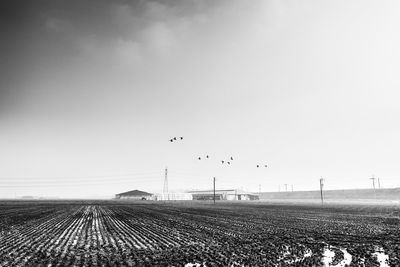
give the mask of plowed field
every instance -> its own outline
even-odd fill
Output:
[[[322,207],[317,205],[304,205],[222,202],[216,204],[189,202],[164,203],[150,202],[130,202],[62,201],[50,202],[28,201],[0,202],[0,266],[260,266],[363,266],[400,266],[400,205],[377,206],[355,205],[326,205]]]

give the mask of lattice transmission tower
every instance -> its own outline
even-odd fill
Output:
[[[163,193],[168,193],[168,170],[166,166],[165,171],[165,176],[164,180]]]

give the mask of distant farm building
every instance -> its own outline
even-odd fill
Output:
[[[159,194],[155,194],[153,198],[153,199],[158,201],[175,200],[192,200],[192,194],[188,193],[161,193]]]
[[[400,201],[400,188],[381,188],[379,189],[348,189],[328,190],[324,190],[323,193],[324,199],[329,200],[375,200],[383,200]],[[283,192],[262,192],[259,197],[264,200],[316,200],[320,201],[320,193],[319,189],[314,191],[305,191]]]
[[[146,192],[138,190],[131,190],[133,191],[123,192],[125,193],[116,194],[115,197],[117,199],[121,199],[138,200],[152,200],[153,198],[153,194]]]
[[[32,196],[23,196],[20,198],[25,199],[34,199],[34,197]]]
[[[215,199],[218,200],[259,200],[259,195],[257,194],[252,193],[239,189],[230,189],[228,190],[215,190]],[[214,191],[212,190],[203,190],[201,191],[190,191],[188,192],[192,194],[193,200],[213,200],[214,198]]]

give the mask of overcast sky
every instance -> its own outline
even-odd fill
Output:
[[[320,176],[326,179],[326,189],[349,188],[371,188],[371,174],[380,177],[382,187],[400,186],[400,104],[400,15],[400,3],[396,1],[368,1],[362,0],[314,1],[180,0],[161,1],[53,0],[22,1],[8,0],[0,3],[0,63],[0,198],[26,195],[73,197],[88,197],[110,195],[134,189],[156,192],[163,189],[164,169],[168,165],[170,190],[201,189],[212,188],[212,177],[216,177],[219,188],[242,188],[254,191],[276,191],[285,184],[293,185],[295,190],[317,190]],[[175,136],[184,136],[183,141],[171,143],[167,140]],[[220,162],[235,157],[230,167]],[[268,164],[268,168],[256,168],[257,164]],[[210,159],[197,160],[208,154]]]

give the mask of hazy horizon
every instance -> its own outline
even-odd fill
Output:
[[[0,45],[1,70],[0,75],[0,198],[28,195],[36,196],[83,197],[114,194],[135,189],[154,192],[163,190],[164,170],[168,166],[169,190],[210,189],[215,176],[219,188],[242,188],[252,191],[276,191],[285,184],[293,185],[295,190],[318,190],[320,177],[325,178],[325,189],[372,188],[371,176],[379,177],[382,188],[399,187],[400,126],[396,121],[400,114],[399,96],[400,38],[398,32],[400,3],[396,1],[298,1],[191,0],[150,1],[62,0],[15,1],[7,0],[0,4],[0,29],[4,36]],[[170,143],[169,139],[181,136],[185,139]],[[220,160],[229,161],[233,156],[230,166]]]

